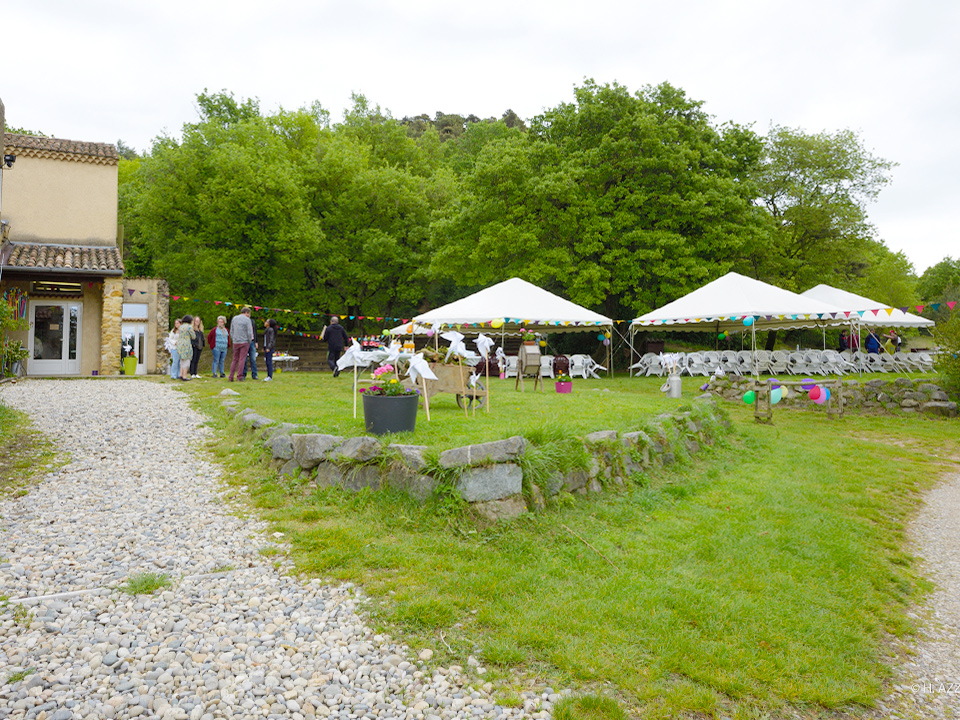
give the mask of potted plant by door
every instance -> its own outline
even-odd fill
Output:
[[[395,377],[386,377],[395,369],[390,365],[384,365],[372,373],[376,384],[362,390],[365,431],[375,435],[402,432],[414,432],[419,400],[418,390],[407,388]]]
[[[136,374],[136,371],[138,362],[134,352],[132,351],[125,356],[122,362],[124,373],[125,375],[132,376]]]
[[[555,387],[557,393],[568,394],[572,392],[572,376],[562,373],[555,378]]]

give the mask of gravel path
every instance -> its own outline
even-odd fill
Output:
[[[0,400],[29,413],[37,426],[70,455],[70,464],[47,476],[25,496],[0,502],[0,592],[15,600],[0,611],[0,719],[147,718],[210,720],[217,718],[472,718],[549,717],[556,693],[525,694],[523,708],[501,708],[491,697],[489,683],[475,691],[460,667],[426,669],[429,650],[420,657],[367,627],[360,611],[364,598],[349,584],[334,587],[289,576],[259,549],[283,539],[266,537],[263,524],[234,515],[221,493],[218,467],[201,459],[190,443],[204,435],[203,418],[190,409],[183,395],[166,385],[138,381],[31,381],[0,387]],[[114,589],[134,574],[165,573],[174,581],[170,588],[154,595],[131,596]]]
[[[899,663],[895,669],[892,689],[876,716],[887,718],[960,718],[960,473],[949,477],[926,495],[925,503],[911,527],[911,536],[916,552],[923,560],[923,571],[937,586],[928,603],[916,616],[922,630],[915,641],[897,648]]]

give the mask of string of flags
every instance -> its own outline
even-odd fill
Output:
[[[861,319],[868,313],[872,313],[875,318],[880,316],[880,312],[885,312],[889,318],[896,309],[906,314],[915,309],[918,314],[927,308],[937,312],[944,304],[952,312],[959,301],[947,301],[942,303],[933,303],[926,305],[906,306],[897,308],[889,307],[857,311],[845,311],[833,313],[822,313],[806,315],[799,314],[785,315],[772,315],[762,316],[766,321],[779,320],[811,320],[838,319],[841,315],[848,319],[857,314]],[[724,316],[693,318],[684,318],[681,323],[691,323],[725,321],[740,321],[757,316],[741,315],[743,316]],[[639,324],[644,326],[673,323],[671,319],[641,321]]]
[[[255,310],[269,313],[302,315],[308,317],[328,317],[333,315],[350,320],[368,320],[382,322],[410,323],[412,319],[392,316],[354,315],[332,312],[315,312],[257,305],[247,302],[240,302],[202,299],[176,295],[164,295],[168,300],[207,304],[228,307],[241,307],[248,306]],[[822,313],[811,315],[775,315],[762,316],[767,320],[812,320],[837,319],[841,315],[849,319],[853,314],[862,318],[869,312],[876,318],[884,311],[890,317],[896,309],[904,313],[915,312],[920,315],[926,308],[937,312],[944,304],[952,312],[959,301],[946,301],[922,305],[897,307],[883,307],[869,310]],[[533,324],[544,326],[603,326],[601,321],[562,321],[515,318],[503,318],[497,320],[473,323],[457,323],[450,326],[459,328],[484,327],[499,328],[505,323],[522,325]],[[743,321],[748,315],[686,318],[680,322],[689,323],[724,321]],[[670,320],[651,320],[638,323],[644,326],[670,323]],[[135,293],[150,294],[146,291],[128,289],[127,291],[132,297]],[[615,324],[633,323],[633,320],[613,320]],[[314,337],[308,333],[300,333],[305,336]]]

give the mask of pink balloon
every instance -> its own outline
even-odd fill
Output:
[[[827,396],[826,392],[822,392],[814,401],[816,404],[821,405],[825,404],[826,400],[827,400]]]

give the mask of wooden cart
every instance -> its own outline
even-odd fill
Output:
[[[430,399],[440,393],[451,393],[456,395],[458,406],[463,408],[466,403],[466,409],[472,409],[474,402],[478,408],[483,406],[487,397],[487,391],[482,382],[478,380],[475,387],[470,386],[469,379],[474,369],[467,365],[429,363],[429,367],[437,377],[437,380],[426,380],[426,387],[427,398]],[[405,386],[412,388],[417,387],[408,378],[403,381]]]

